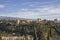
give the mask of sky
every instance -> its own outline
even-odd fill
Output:
[[[44,19],[56,19],[54,18],[60,19],[60,0],[0,0],[0,16],[4,16],[13,17],[17,17],[31,19],[35,19],[39,18]]]

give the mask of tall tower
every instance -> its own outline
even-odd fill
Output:
[[[21,23],[20,22],[19,18],[17,21],[17,24]]]
[[[38,23],[42,20],[38,18],[36,22]]]
[[[53,22],[57,22],[57,18],[53,20],[55,21]]]
[[[42,20],[38,18],[38,22],[40,22]]]

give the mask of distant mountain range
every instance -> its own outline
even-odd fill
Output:
[[[0,16],[0,20],[19,20],[17,19],[22,20],[26,20],[28,19],[16,17],[12,17]]]
[[[35,21],[37,19],[29,19],[25,18],[13,17],[1,16],[0,15],[0,20],[31,20]]]
[[[1,16],[0,15],[0,20],[31,20],[36,21],[38,19],[27,19],[25,18],[13,17]],[[60,20],[56,21],[60,23]]]

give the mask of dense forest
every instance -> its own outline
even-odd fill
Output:
[[[9,35],[10,34],[14,36],[16,35],[17,36],[21,36],[26,35],[24,36],[31,35],[34,37],[34,40],[59,40],[60,38],[60,23],[54,23],[50,21],[46,22],[48,23],[43,24],[37,23],[34,21],[29,24],[15,24],[15,21],[9,21],[14,23],[13,24],[7,23],[5,21],[2,23],[0,23],[0,34],[5,34]]]

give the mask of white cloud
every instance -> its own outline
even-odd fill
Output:
[[[6,6],[1,4],[0,3],[0,8],[4,8]]]
[[[50,19],[51,17],[51,19],[55,18],[59,18],[60,16],[60,6],[56,7],[52,6],[49,7],[49,6],[46,7],[33,9],[24,9],[18,10],[20,11],[12,14],[18,17],[25,18],[45,18]]]
[[[7,16],[7,15],[0,13],[0,16]]]
[[[59,14],[60,14],[60,8],[54,8],[47,11],[50,13]]]
[[[31,9],[26,9],[28,8],[22,9],[24,8],[21,9],[17,12],[9,14],[6,15],[6,14],[2,16],[11,16],[15,17],[26,18],[35,19],[39,18],[46,19],[53,19],[58,18],[59,20],[60,14],[60,7],[57,7],[52,6],[48,7],[39,8]],[[1,13],[1,15],[2,15],[2,14]]]

